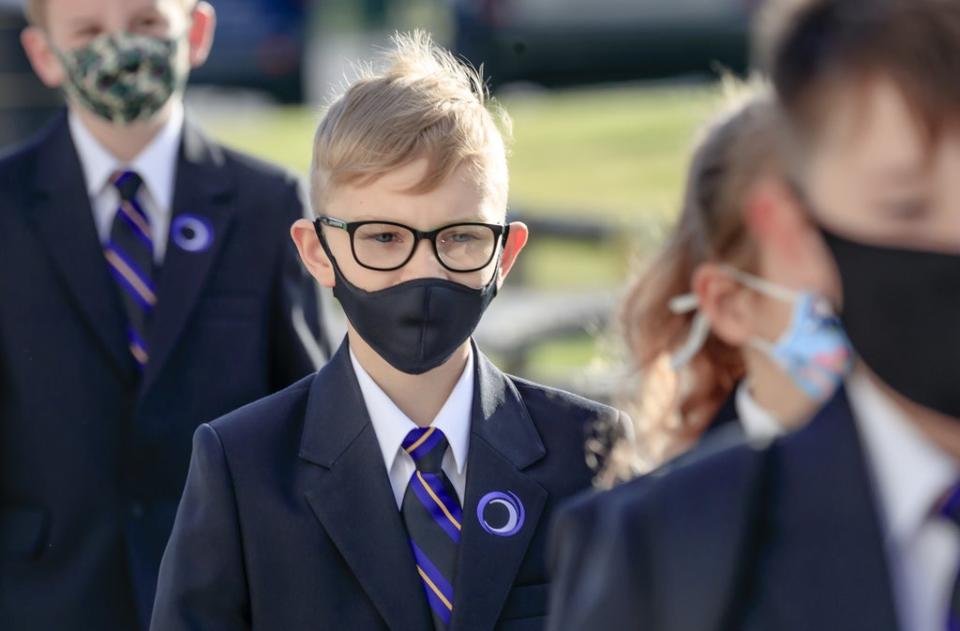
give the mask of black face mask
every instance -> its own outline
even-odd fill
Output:
[[[912,401],[960,421],[960,255],[875,246],[849,240],[821,228],[827,245],[833,254],[843,283],[843,312],[841,318],[852,345],[867,366],[891,388]]]
[[[378,291],[366,291],[350,283],[342,273],[324,238],[320,235],[320,241],[334,268],[336,283],[333,291],[352,326],[368,345],[395,369],[408,374],[422,374],[443,364],[473,333],[486,309],[498,292],[499,253],[493,277],[487,285],[478,290],[459,283],[437,278],[416,279]]]

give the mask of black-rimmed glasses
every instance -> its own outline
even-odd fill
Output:
[[[399,223],[384,221],[366,221],[348,222],[329,216],[320,216],[315,223],[317,233],[321,235],[321,225],[346,231],[350,237],[352,253],[357,263],[363,267],[377,271],[393,271],[405,266],[412,258],[421,239],[427,239],[432,243],[434,252],[439,262],[450,271],[460,273],[479,271],[490,264],[497,252],[499,243],[506,241],[509,231],[509,225],[468,222],[447,225],[431,231],[421,231]]]

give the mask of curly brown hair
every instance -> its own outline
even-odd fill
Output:
[[[670,357],[688,338],[694,315],[673,313],[668,305],[672,298],[691,292],[691,280],[698,265],[710,261],[722,261],[749,272],[756,269],[758,253],[744,223],[744,207],[751,189],[765,176],[781,174],[780,116],[768,86],[756,82],[729,90],[728,105],[706,125],[697,141],[689,169],[680,217],[663,247],[648,260],[628,286],[620,313],[620,326],[631,360],[632,376],[623,406],[634,421],[634,440],[616,443],[606,458],[606,468],[597,478],[602,487],[652,469],[696,442],[746,371],[740,351],[711,334],[700,352],[679,373],[671,368]]]

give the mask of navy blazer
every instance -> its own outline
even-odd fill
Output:
[[[302,209],[295,182],[277,170],[219,147],[187,122],[177,167],[172,212],[175,217],[187,213],[208,219],[214,241],[205,251],[189,252],[171,241],[158,276],[158,303],[147,334],[152,356],[141,377],[127,346],[125,316],[118,289],[109,274],[96,229],[82,171],[64,114],[36,139],[0,159],[0,627],[6,631],[46,629],[70,630],[146,628],[161,558],[188,470],[192,435],[199,424],[281,388],[315,370],[316,353],[307,348],[325,345],[318,329],[316,293],[301,269],[287,231]]]
[[[152,629],[156,631],[273,629],[328,629],[418,631],[432,628],[432,621],[372,424],[345,345],[318,374],[197,430],[190,473],[171,539],[163,560]],[[541,629],[545,621],[548,588],[544,557],[547,519],[558,501],[590,485],[592,474],[585,460],[584,438],[594,422],[615,422],[618,412],[600,404],[503,374],[476,351],[476,375],[458,573],[454,581],[455,601],[451,631]],[[523,504],[526,520],[518,533],[507,538],[486,533],[476,517],[480,498],[493,491],[513,492]]]
[[[897,631],[898,625],[874,492],[847,398],[842,390],[806,427],[762,447],[743,443],[674,467],[619,503],[619,507],[605,516],[603,542],[584,564],[582,583],[562,620],[552,621],[555,629],[576,630],[615,629],[653,631],[825,631]]]

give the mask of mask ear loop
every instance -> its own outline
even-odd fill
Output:
[[[690,332],[686,341],[671,357],[670,364],[673,371],[678,371],[687,365],[703,347],[709,335],[710,329],[710,323],[708,319],[699,309],[699,302],[697,296],[691,293],[676,297],[670,301],[669,306],[672,313],[679,315],[695,312]]]
[[[722,265],[722,269],[733,278],[745,286],[758,292],[766,295],[772,298],[786,302],[793,303],[799,299],[801,292],[790,289],[771,282],[767,280],[745,272],[729,265]]]

